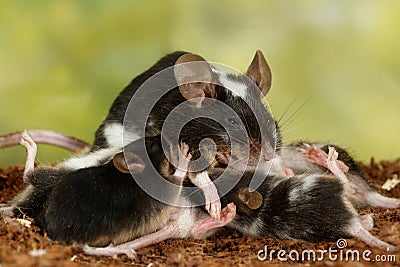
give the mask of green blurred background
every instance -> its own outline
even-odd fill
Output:
[[[279,118],[287,111],[282,120],[284,140],[291,141],[300,139],[317,140],[328,140],[348,148],[358,160],[368,161],[371,156],[380,159],[400,158],[399,118],[400,109],[400,1],[295,1],[287,0],[265,1],[150,1],[27,1],[1,1],[0,14],[0,135],[17,130],[38,128],[55,130],[73,135],[92,143],[94,131],[101,122],[114,98],[130,80],[153,64],[158,58],[174,50],[185,50],[201,54],[208,60],[223,63],[244,71],[250,62],[256,49],[262,49],[273,71],[273,86],[268,99],[275,116]],[[0,150],[0,167],[24,162],[25,150],[21,147]],[[67,156],[63,150],[46,146],[39,146],[38,162],[53,162]]]

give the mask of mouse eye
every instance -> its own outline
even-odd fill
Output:
[[[240,125],[240,122],[238,118],[229,118],[227,119],[230,124],[233,125],[237,126]]]

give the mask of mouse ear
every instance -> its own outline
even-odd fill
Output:
[[[114,155],[113,160],[114,165],[120,172],[127,173],[131,173],[138,174],[144,171],[145,165],[143,161],[139,156],[134,153],[126,151],[125,153],[123,152],[117,153],[119,154]]]
[[[257,191],[250,192],[248,188],[240,188],[239,191],[239,199],[247,206],[251,209],[257,209],[262,205],[263,201],[263,196]]]
[[[205,97],[215,98],[216,95],[215,90],[215,78],[210,66],[205,59],[198,55],[192,54],[186,54],[180,57],[179,57],[174,66],[174,75],[179,87],[180,92],[185,99],[193,101],[197,107],[201,107],[201,104]]]
[[[263,54],[260,50],[257,50],[255,55],[250,65],[247,70],[246,75],[259,87],[261,91],[264,96],[269,92],[271,86],[272,78],[271,72],[266,60]]]

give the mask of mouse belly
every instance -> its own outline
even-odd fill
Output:
[[[117,245],[122,244],[135,239],[155,232],[161,229],[166,225],[170,218],[172,214],[176,212],[176,207],[166,207],[159,212],[160,213],[154,215],[149,221],[141,224],[136,227],[123,227],[119,229],[115,229],[111,230],[109,234],[99,236],[96,240],[86,243],[89,245],[95,247],[102,247],[106,246],[110,244]]]

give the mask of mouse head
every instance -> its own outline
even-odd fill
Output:
[[[280,142],[280,135],[275,121],[266,106],[265,98],[271,87],[272,75],[266,60],[261,51],[257,51],[245,74],[233,74],[224,72],[212,66],[201,57],[193,54],[185,54],[176,61],[174,68],[174,76],[179,86],[179,90],[184,98],[192,102],[195,107],[207,109],[224,122],[224,127],[208,123],[210,130],[218,133],[217,146],[226,148],[222,151],[218,149],[217,155],[221,163],[227,164],[232,159],[237,162],[245,158],[248,165],[255,166],[260,161],[267,161],[273,158],[276,148]],[[216,99],[230,107],[236,113],[232,116],[218,111],[218,108],[214,109],[205,99]],[[238,134],[234,136],[237,141],[234,145],[227,132],[234,133],[236,130]],[[246,135],[239,133],[244,126]],[[219,105],[216,100],[215,105]],[[248,161],[246,155],[249,155]]]

